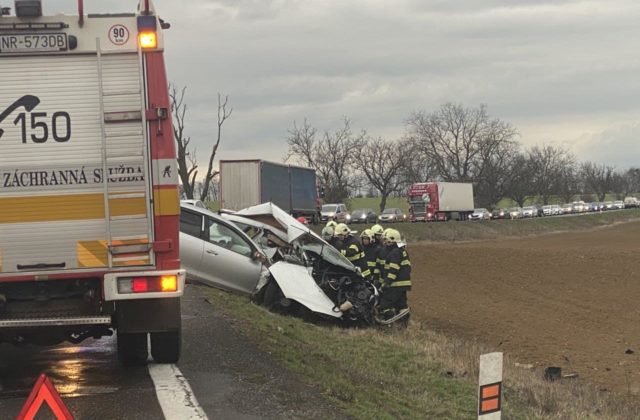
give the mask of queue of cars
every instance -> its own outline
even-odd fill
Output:
[[[341,223],[363,223],[367,224],[384,223],[392,223],[405,222],[408,216],[399,208],[386,208],[379,216],[372,208],[358,208],[349,213],[345,204],[341,203],[324,204],[321,209],[321,214],[320,221],[324,223],[332,220]]]
[[[614,201],[586,203],[582,201],[567,203],[561,205],[555,204],[542,206],[538,205],[523,207],[518,207],[499,209],[494,209],[491,213],[491,219],[514,219],[571,214],[576,214],[637,207],[637,200],[629,200],[625,199],[625,201],[620,200]],[[470,220],[479,220],[474,217],[470,217]]]

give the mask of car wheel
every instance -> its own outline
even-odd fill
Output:
[[[175,363],[179,360],[181,352],[181,330],[176,331],[150,333],[151,349],[151,354],[154,360],[158,363]]]
[[[147,333],[120,333],[118,330],[117,335],[117,351],[119,362],[125,366],[139,366],[146,365],[148,356],[148,352]]]
[[[271,280],[265,287],[263,299],[263,303],[267,308],[272,309],[276,308],[279,302],[284,296],[280,288],[274,280]]]

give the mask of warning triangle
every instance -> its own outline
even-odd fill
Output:
[[[74,418],[63,402],[52,383],[43,372],[36,382],[26,402],[16,420],[33,420],[40,409],[44,401],[47,404],[58,420],[73,420]]]

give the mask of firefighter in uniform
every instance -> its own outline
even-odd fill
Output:
[[[351,262],[363,272],[366,270],[366,264],[364,258],[364,253],[361,245],[355,237],[351,233],[351,231],[347,225],[342,222],[335,227],[334,234],[338,241],[337,249]]]
[[[322,238],[326,241],[331,245],[335,247],[334,240],[334,228],[331,226],[326,226],[322,229],[321,234]]]
[[[380,301],[380,312],[385,318],[389,318],[399,313],[408,307],[407,302],[407,291],[411,290],[411,263],[404,245],[400,243],[401,239],[400,234],[396,229],[388,229],[385,234],[385,247],[387,251],[385,259],[382,281],[382,293]]]
[[[332,220],[331,220],[326,223],[326,227],[331,227],[335,229],[336,225],[337,227],[337,222],[336,222]]]
[[[360,236],[362,246],[364,254],[364,263],[363,265],[365,268],[362,273],[364,277],[375,282],[378,281],[380,272],[377,261],[379,250],[379,248],[375,242],[373,232],[369,229],[365,229]]]
[[[373,232],[374,236],[374,241],[378,246],[382,245],[382,235],[384,231],[384,228],[379,224],[375,224],[369,229]]]
[[[378,254],[377,259],[377,264],[379,272],[379,278],[382,279],[384,275],[384,271],[385,261],[387,255],[390,249],[386,245],[385,238],[386,232],[390,230],[390,228],[386,229],[382,229],[382,233],[381,233],[378,246],[379,246]]]

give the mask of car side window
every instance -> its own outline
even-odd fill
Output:
[[[252,254],[252,247],[245,239],[232,229],[212,219],[207,219],[208,229],[208,242],[227,249],[231,251],[250,258]]]
[[[197,214],[182,210],[180,214],[180,231],[191,236],[199,238],[201,235],[202,220],[202,216]]]

